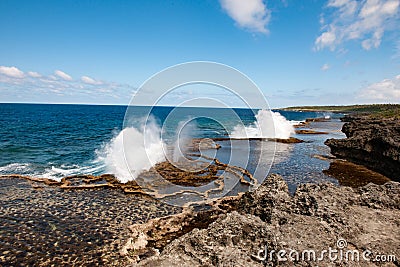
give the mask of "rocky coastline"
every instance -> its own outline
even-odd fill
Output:
[[[111,175],[92,176],[88,175],[65,177],[59,182],[46,179],[15,175],[0,177],[3,195],[1,199],[5,204],[0,210],[5,214],[0,229],[4,238],[0,252],[0,264],[43,265],[139,266],[357,266],[400,266],[400,200],[399,165],[400,123],[397,119],[347,116],[342,131],[347,135],[346,139],[328,139],[326,143],[337,158],[332,157],[331,167],[324,171],[329,175],[343,174],[343,179],[338,179],[340,186],[329,183],[301,184],[294,193],[289,192],[287,183],[280,175],[272,174],[254,191],[178,208],[161,203],[150,197],[134,182],[121,184]],[[249,174],[243,169],[235,169],[214,159],[212,165],[204,171],[184,172],[167,162],[157,165],[153,171],[166,172],[171,183],[184,186],[191,185],[199,186],[211,182],[219,182],[215,178],[217,172],[223,169],[234,171],[243,177]],[[219,149],[218,140],[193,140],[191,149],[194,154],[201,148]],[[361,164],[384,175],[372,181],[362,176],[377,176],[368,170],[354,171],[356,164]],[[296,132],[301,135],[326,133],[307,129],[301,129]],[[71,225],[78,230],[83,218],[85,224],[77,233],[65,234]],[[321,252],[331,249],[337,252],[332,259]],[[387,262],[376,262],[377,257],[384,255]],[[300,139],[293,138],[287,143],[302,143]],[[354,173],[358,173],[361,179],[353,179]],[[248,184],[248,180],[240,179],[241,184]],[[352,252],[353,258],[348,258],[347,251]],[[48,251],[42,251],[41,247],[49,247]],[[285,255],[277,253],[285,250]],[[304,250],[308,254],[303,258]],[[6,188],[19,189],[10,191]]]
[[[120,252],[132,266],[315,266],[376,266],[381,264],[371,261],[379,255],[400,255],[400,184],[396,182],[389,182],[384,185],[368,185],[360,188],[338,187],[332,184],[305,184],[300,186],[293,196],[289,194],[286,182],[278,175],[270,175],[260,187],[237,198],[222,199],[211,204],[209,210],[199,212],[189,209],[180,214],[151,220],[145,224],[132,225],[130,238]],[[342,257],[317,259],[322,251],[335,248],[338,257],[340,251],[357,251],[361,254],[368,250],[370,262],[361,257],[354,260]],[[299,252],[299,258],[302,252],[311,250],[316,253],[315,260],[313,255],[306,259],[298,258],[289,258],[287,253],[281,258],[277,253],[282,250]],[[392,258],[388,266],[398,266],[399,261]],[[194,225],[188,232],[184,229],[188,227],[188,223]]]
[[[370,169],[380,173],[396,181],[400,181],[400,119],[396,118],[391,118],[364,116],[353,116],[345,116],[342,120],[346,122],[343,126],[342,131],[348,137],[344,139],[329,139],[324,143],[329,146],[333,155],[339,158],[347,160],[354,163],[363,165]]]
[[[300,252],[314,250],[318,259],[322,250],[337,249],[338,241],[345,242],[344,251],[371,252],[370,258],[380,255],[391,256],[387,266],[399,266],[398,256],[400,252],[400,184],[392,181],[381,185],[370,184],[357,188],[329,184],[301,184],[293,195],[288,190],[288,185],[280,175],[272,174],[256,190],[235,196],[225,197],[205,203],[182,208],[177,208],[160,203],[142,193],[130,194],[131,190],[114,190],[120,188],[106,176],[101,178],[108,180],[109,186],[94,187],[95,177],[80,177],[90,180],[78,185],[74,185],[76,177],[57,184],[45,179],[28,179],[24,177],[3,177],[0,181],[2,185],[2,202],[9,203],[1,208],[3,214],[1,230],[7,232],[1,242],[4,249],[0,256],[0,264],[6,266],[10,264],[47,266],[53,264],[69,265],[112,266],[313,266],[375,266],[380,264],[362,259],[354,260],[324,258],[320,261],[314,258],[282,261],[276,253],[280,250]],[[270,258],[264,259],[265,249],[274,252]],[[66,229],[76,229],[67,234]],[[11,187],[18,190],[7,190]]]
[[[348,176],[354,168],[365,166],[373,171],[366,169],[355,171],[361,176],[373,176],[375,180],[367,179],[344,179],[339,187],[329,183],[315,184],[304,184],[298,187],[294,195],[290,194],[286,183],[281,176],[273,174],[256,190],[234,198],[224,199],[208,204],[210,208],[205,211],[197,212],[189,208],[181,214],[153,220],[145,224],[131,226],[131,237],[120,253],[134,266],[245,266],[333,266],[399,266],[400,192],[399,176],[400,172],[400,122],[394,118],[378,118],[352,115],[342,119],[345,123],[342,130],[346,135],[346,139],[328,139],[325,144],[331,148],[332,153],[337,159],[332,161],[331,168],[325,172],[341,173],[343,169],[349,168]],[[349,251],[356,251],[360,254],[369,252],[368,259],[364,258],[323,257],[320,252],[332,248],[345,255]],[[316,252],[316,258],[301,259],[278,255],[278,251],[289,251],[302,252],[311,250]],[[382,255],[386,256],[386,262],[376,262],[377,258]],[[298,132],[298,134],[311,134],[308,132]],[[375,171],[384,175],[379,176]]]

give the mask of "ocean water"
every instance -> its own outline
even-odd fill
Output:
[[[121,132],[124,124],[126,106],[67,105],[38,104],[0,104],[0,175],[20,174],[57,179],[65,176],[79,174],[101,174],[111,171],[106,161],[109,146]],[[164,141],[172,143],[176,134],[176,129],[181,121],[190,117],[194,126],[189,130],[191,138],[222,138],[226,137],[235,130],[235,126],[240,122],[251,128],[257,119],[257,111],[246,109],[187,108],[155,107],[150,111],[156,125],[167,125],[162,131]],[[276,159],[270,171],[284,175],[294,186],[299,183],[326,180],[333,180],[320,173],[322,169],[327,168],[329,164],[313,157],[314,154],[329,154],[329,150],[322,144],[327,137],[341,137],[342,135],[338,130],[341,126],[338,120],[333,119],[329,127],[330,135],[320,135],[300,136],[308,143],[296,144],[277,144]],[[302,121],[308,118],[322,117],[328,114],[313,112],[276,111],[288,121]],[[140,121],[147,109],[142,107],[134,107],[130,115]],[[220,158],[225,157],[221,151]]]

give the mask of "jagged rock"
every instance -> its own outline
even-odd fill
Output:
[[[292,197],[288,192],[287,185],[279,175],[272,175],[254,192],[244,194],[237,203],[235,211],[219,215],[217,220],[204,229],[196,229],[174,240],[163,248],[160,254],[149,257],[133,265],[144,266],[274,266],[278,265],[289,266],[376,266],[374,262],[363,260],[362,253],[368,249],[375,255],[400,255],[400,183],[390,182],[383,185],[369,185],[356,189],[348,187],[338,187],[332,184],[305,184],[300,186]],[[322,250],[340,249],[345,254],[349,250],[359,250],[360,260],[356,261],[342,259],[330,260],[326,254],[322,261],[313,260],[313,254],[308,261],[308,252],[304,253],[305,261],[301,259],[302,252],[312,250],[316,252],[316,258],[320,257]],[[279,261],[277,254],[283,248],[287,254],[292,250],[299,252],[300,260]],[[345,247],[337,247],[337,240],[341,240]],[[268,256],[266,260],[261,260],[266,248]],[[273,256],[269,258],[271,251]],[[292,255],[295,259],[297,254]]]
[[[329,139],[324,143],[331,148],[331,153],[336,156],[367,167],[380,173],[396,181],[400,181],[400,120],[396,119],[357,117],[359,118],[347,117],[345,121],[349,121],[343,125],[342,131],[346,134],[347,138],[343,139]]]
[[[262,185],[253,192],[246,192],[238,202],[237,209],[243,213],[253,214],[251,215],[259,216],[262,220],[270,223],[275,215],[287,211],[290,204],[291,198],[288,189],[287,183],[283,180],[281,176],[275,174],[271,174]]]
[[[257,266],[262,266],[261,262],[257,263],[252,260],[252,254],[247,252],[259,250],[259,242],[268,242],[268,234],[266,228],[266,223],[256,216],[248,215],[242,215],[235,211],[234,212],[223,215],[206,229],[195,229],[183,237],[173,241],[165,248],[160,256],[151,258],[138,264],[141,266],[235,266],[246,266],[252,262]]]

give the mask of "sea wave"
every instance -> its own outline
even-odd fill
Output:
[[[53,179],[58,181],[66,176],[92,174],[97,175],[104,173],[109,173],[113,174],[122,182],[127,182],[135,179],[143,171],[148,170],[156,164],[166,159],[174,161],[178,161],[182,157],[182,153],[191,139],[193,134],[197,129],[190,127],[183,128],[184,123],[179,123],[177,131],[175,135],[176,140],[170,140],[173,142],[167,145],[162,139],[160,126],[153,119],[145,124],[138,125],[138,127],[128,127],[117,133],[99,149],[95,150],[95,159],[82,162],[78,164],[60,164],[49,162],[41,164],[23,163],[11,163],[4,166],[0,166],[0,175],[15,174],[26,175]],[[235,127],[230,136],[234,138],[251,138],[255,137],[270,138],[288,138],[295,132],[293,125],[300,123],[302,121],[289,121],[279,113],[265,110],[260,110],[256,116],[256,121],[248,126],[239,125]],[[218,131],[212,131],[219,136],[222,132]]]
[[[0,174],[12,174],[10,173],[25,174],[30,173],[32,170],[32,164],[26,163],[13,163],[0,167]]]
[[[119,181],[125,183],[135,179],[140,173],[149,169],[156,164],[165,160],[164,149],[165,145],[161,139],[161,128],[152,119],[148,123],[141,125],[137,128],[132,127],[128,127],[124,129],[105,146],[101,157],[103,159],[106,166],[106,171],[115,175]]]
[[[97,173],[98,173],[105,168],[104,164],[100,165],[96,165],[82,166],[72,167],[64,166],[64,168],[60,167],[52,166],[50,168],[46,168],[44,172],[37,175],[39,177],[47,178],[59,181],[63,177],[75,175],[87,175]]]
[[[288,139],[295,131],[293,126],[294,124],[288,120],[278,112],[275,112],[267,110],[259,110],[256,116],[256,121],[250,125],[246,126],[242,124],[235,126],[231,134],[231,138],[273,138]]]
[[[57,166],[49,164],[50,165],[46,167],[42,166],[37,166],[33,164],[29,163],[11,163],[7,165],[0,167],[0,175],[7,175],[14,174],[31,176],[41,178],[46,178],[55,180],[60,181],[63,177],[75,175],[80,175],[100,173],[105,169],[105,164],[99,161],[100,160],[96,160],[91,162],[84,166],[74,165],[65,165]]]

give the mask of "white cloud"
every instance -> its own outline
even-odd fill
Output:
[[[36,78],[38,78],[43,76],[37,72],[30,71],[26,73],[31,77]]]
[[[330,47],[333,51],[336,39],[336,35],[334,31],[334,30],[330,29],[332,30],[322,33],[316,40],[317,49],[319,49],[326,46],[326,47]]]
[[[103,81],[98,81],[87,76],[82,76],[80,80],[74,80],[67,74],[61,71],[57,71],[52,75],[45,76],[33,71],[26,72],[27,76],[21,71],[14,67],[0,67],[0,83],[1,99],[7,99],[10,101],[17,101],[33,102],[31,101],[41,102],[45,100],[49,102],[64,103],[114,103],[127,104],[132,95],[136,89],[132,85]]]
[[[94,79],[87,76],[82,76],[81,79],[82,82],[88,84],[94,85],[98,85],[102,84],[102,82],[94,80]]]
[[[322,71],[328,71],[326,70],[330,69],[330,65],[326,63],[327,64],[324,64],[321,68]]]
[[[399,14],[400,0],[329,0],[327,6],[334,10],[331,15],[330,23],[325,23],[327,20],[325,15],[321,15],[324,19],[322,25],[322,34],[315,39],[315,49],[319,50],[327,48],[334,50],[341,44],[346,41],[355,40],[360,42],[363,49],[368,50],[379,47],[385,32],[399,30]]]
[[[24,72],[15,67],[0,66],[0,74],[2,74],[12,78],[23,78],[24,76]]]
[[[59,70],[57,70],[53,73],[57,76],[67,81],[71,81],[72,79],[72,77],[64,72]]]
[[[380,101],[394,103],[400,103],[400,74],[392,79],[386,79],[376,83],[374,83],[362,89],[359,93],[359,97],[364,99]]]
[[[267,27],[270,21],[271,16],[271,12],[262,0],[219,0],[222,7],[232,19],[236,22],[238,26],[254,32],[268,33]]]

